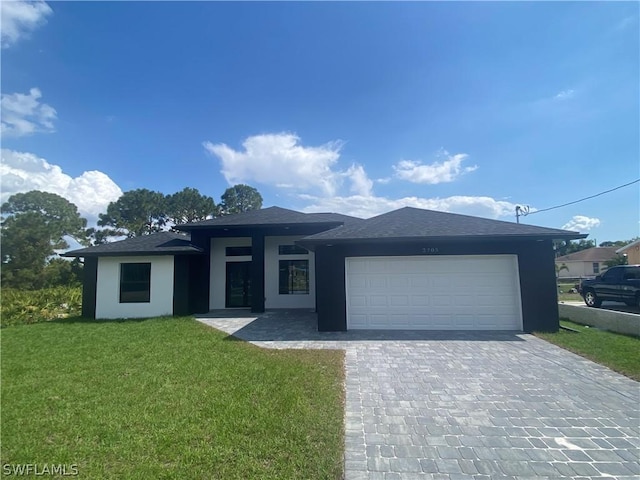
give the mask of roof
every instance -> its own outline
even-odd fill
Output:
[[[205,228],[209,229],[214,228],[275,226],[285,226],[305,224],[323,224],[337,226],[344,223],[361,221],[361,219],[340,214],[332,213],[304,213],[275,206],[257,210],[252,210],[236,214],[175,226],[178,229],[186,231]]]
[[[527,238],[570,239],[583,238],[587,235],[571,231],[515,223],[457,214],[408,207],[404,207],[360,222],[340,227],[307,237],[299,243],[311,245],[332,242],[346,242],[360,240],[422,239],[427,238],[438,239],[454,239],[467,238],[471,239],[492,238]]]
[[[555,258],[556,262],[576,261],[591,262],[604,262],[612,259],[616,257],[616,247],[595,247],[587,249]]]
[[[623,253],[630,249],[630,248],[640,246],[640,239],[637,240],[626,245],[616,250],[616,253],[619,254]]]
[[[190,243],[190,235],[186,234],[170,232],[161,232],[153,234],[145,235],[118,241],[66,252],[61,256],[71,257],[114,256],[141,255],[162,255],[185,254],[200,254],[204,252],[201,248],[194,246]]]

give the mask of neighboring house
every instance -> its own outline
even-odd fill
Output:
[[[557,257],[555,260],[558,270],[558,278],[573,278],[592,277],[601,273],[608,268],[606,262],[616,257],[616,247],[593,247],[588,249],[583,250],[566,255]],[[561,268],[566,265],[567,269]]]
[[[635,265],[640,264],[640,239],[616,250],[616,254],[623,255],[627,256],[627,263],[630,265]]]
[[[65,256],[84,257],[83,316],[99,318],[142,317],[204,313],[219,309],[250,308],[253,313],[278,308],[316,310],[319,331],[338,331],[352,329],[397,329],[553,331],[558,329],[557,290],[555,280],[553,240],[585,238],[581,233],[407,207],[365,220],[332,213],[304,213],[273,207],[178,226],[186,235],[165,232],[68,252]]]

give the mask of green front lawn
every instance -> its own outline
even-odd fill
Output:
[[[80,478],[184,478],[339,479],[342,474],[343,438],[343,351],[269,350],[226,338],[226,335],[189,318],[160,318],[141,321],[86,321],[77,319],[11,327],[2,330],[1,464],[77,464]]]
[[[576,324],[565,320],[561,320],[561,325],[578,331],[579,333],[563,330],[556,333],[536,333],[536,335],[548,341],[618,372],[634,379],[640,381],[640,339],[638,338],[601,330]]]

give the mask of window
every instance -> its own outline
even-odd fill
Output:
[[[600,273],[600,270],[599,263],[595,262],[591,265],[593,265],[593,273],[596,274]]]
[[[623,278],[626,280],[634,280],[632,279],[640,280],[640,267],[628,267],[623,270]]]
[[[225,252],[226,252],[226,256],[251,256],[252,254],[252,247],[250,246],[232,246],[230,247],[226,247]]]
[[[279,245],[278,249],[279,251],[279,255],[305,255],[309,253],[305,248],[295,245]]]
[[[309,260],[279,260],[279,294],[309,294]]]
[[[151,263],[122,263],[120,266],[120,303],[150,303],[150,283]]]

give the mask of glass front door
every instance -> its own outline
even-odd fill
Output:
[[[251,297],[251,289],[250,270],[251,262],[226,262],[226,299],[225,304],[226,308],[250,307]]]

